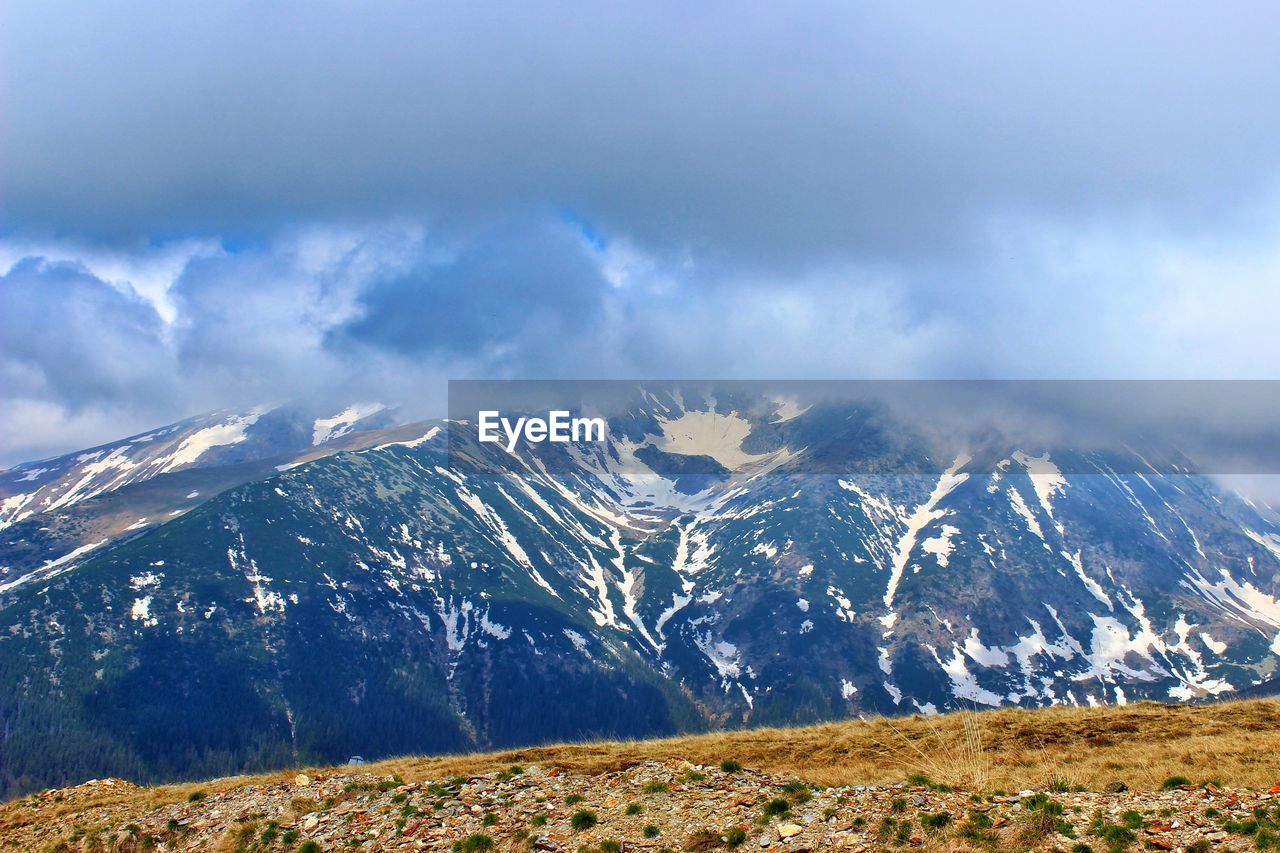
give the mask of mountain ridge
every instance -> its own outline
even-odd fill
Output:
[[[6,791],[22,790],[54,777],[35,744],[58,743],[66,773],[100,775],[122,767],[141,780],[423,750],[471,749],[581,737],[628,737],[988,705],[1094,704],[1231,695],[1273,677],[1280,638],[1275,521],[1202,478],[1133,474],[1080,459],[1060,470],[1051,449],[1016,451],[995,460],[931,462],[908,427],[820,407],[794,412],[778,430],[776,403],[739,415],[728,447],[706,446],[688,430],[705,425],[707,410],[669,400],[620,423],[606,446],[524,448],[514,454],[474,441],[470,426],[456,421],[361,433],[356,446],[234,486],[173,520],[0,596],[0,664],[16,690],[0,697],[13,751]],[[808,456],[820,436],[838,446],[841,434],[867,463],[843,472]],[[215,686],[229,719],[216,723],[191,700]],[[649,463],[684,456],[718,458],[714,467],[657,470]]]

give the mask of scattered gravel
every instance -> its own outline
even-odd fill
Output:
[[[243,786],[182,803],[153,807],[129,801],[99,804],[113,794],[127,794],[136,787],[122,780],[100,780],[26,797],[0,808],[0,848],[22,850],[294,850],[311,841],[322,850],[662,850],[765,849],[770,851],[929,849],[1085,850],[1152,849],[1176,851],[1253,850],[1270,843],[1268,833],[1280,824],[1280,786],[1264,791],[1185,786],[1162,792],[1118,790],[1111,792],[1017,792],[974,795],[922,783],[814,789],[782,776],[673,762],[648,762],[619,771],[583,776],[536,765],[473,777],[410,783],[369,774],[299,775],[289,784]]]

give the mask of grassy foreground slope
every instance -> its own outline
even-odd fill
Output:
[[[1096,791],[1117,780],[1135,789],[1158,789],[1169,776],[1184,776],[1232,787],[1267,788],[1280,782],[1280,698],[1186,706],[1142,703],[1125,707],[1013,709],[852,721],[796,728],[769,728],[647,741],[585,743],[443,758],[406,758],[381,762],[372,769],[414,780],[497,770],[514,763],[538,763],[577,772],[615,770],[640,761],[678,759],[700,764],[716,764],[729,759],[762,771],[795,776],[816,785],[885,784],[920,772],[939,782],[968,790],[1043,790],[1059,783]]]
[[[1158,790],[1167,778],[1180,776],[1230,787],[1266,789],[1280,782],[1280,698],[1195,705],[1168,705],[1144,702],[1124,707],[1015,709],[850,721],[798,728],[770,728],[642,741],[601,741],[442,757],[404,757],[375,762],[356,769],[363,773],[397,775],[409,783],[497,771],[515,764],[536,764],[582,774],[617,770],[646,761],[682,760],[697,764],[717,764],[728,759],[761,771],[796,776],[815,785],[871,785],[895,782],[917,773],[965,790],[1042,790],[1065,786],[1097,790],[1119,781],[1133,789]],[[272,773],[107,792],[85,805],[130,804],[144,808],[185,801],[193,791],[214,792],[293,779],[297,769]],[[0,832],[8,826],[8,810],[0,806]],[[54,805],[47,818],[68,813]]]

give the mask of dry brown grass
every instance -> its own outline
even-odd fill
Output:
[[[634,742],[616,741],[561,745],[464,756],[401,758],[369,766],[374,772],[397,773],[409,781],[501,769],[512,764],[538,763],[580,773],[619,769],[644,760],[683,759],[704,765],[732,758],[747,767],[792,775],[820,785],[874,784],[898,781],[913,773],[924,773],[939,782],[966,789],[1044,789],[1059,781],[1094,790],[1120,779],[1133,788],[1159,788],[1166,778],[1176,775],[1215,780],[1230,787],[1269,787],[1280,781],[1280,700],[1255,700],[1192,706],[1141,703],[1122,708],[1053,708],[1031,711],[1016,709],[956,713],[937,717],[880,718],[791,729],[770,728]]]
[[[1141,703],[1122,708],[1021,710],[1013,709],[842,722],[792,729],[769,728],[643,741],[602,741],[443,757],[403,757],[359,767],[360,772],[396,774],[411,782],[500,770],[515,764],[535,764],[583,773],[617,770],[648,760],[681,759],[700,764],[716,764],[732,758],[745,767],[794,776],[819,785],[875,784],[899,781],[914,773],[924,773],[935,781],[968,790],[1046,789],[1059,782],[1094,790],[1118,780],[1135,789],[1158,789],[1166,778],[1179,775],[1233,787],[1268,788],[1280,782],[1280,700],[1255,700],[1192,706]],[[244,785],[288,781],[298,770],[110,793],[43,809],[42,819],[120,805],[140,811],[185,800],[195,790],[214,792]],[[0,810],[0,831],[31,820],[7,807]],[[336,767],[317,772],[345,772],[352,768]]]

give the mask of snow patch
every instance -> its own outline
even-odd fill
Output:
[[[1228,647],[1226,643],[1215,640],[1211,635],[1206,632],[1201,632],[1199,636],[1201,640],[1208,649],[1218,655],[1224,654]]]
[[[916,508],[910,517],[905,519],[906,530],[899,541],[897,551],[893,561],[890,579],[884,597],[884,606],[891,608],[902,575],[914,549],[917,537],[921,530],[930,523],[945,516],[948,511],[938,509],[938,504],[959,485],[968,479],[968,473],[960,473],[960,469],[970,461],[970,456],[963,454],[955,459],[953,463],[942,475],[927,500]]]
[[[153,627],[157,624],[157,620],[150,614],[150,608],[153,598],[150,594],[141,598],[135,599],[130,610],[130,615],[133,620],[140,622],[146,627]]]
[[[158,587],[164,575],[148,571],[142,574],[134,576],[130,578],[130,587],[135,590],[141,590],[152,587]]]
[[[1053,499],[1055,495],[1064,492],[1068,484],[1060,469],[1051,461],[1048,451],[1042,457],[1034,457],[1017,450],[1013,455],[1014,460],[1024,467],[1030,478],[1039,502],[1049,517],[1053,519]]]
[[[384,443],[375,447],[375,450],[381,450],[395,446],[401,446],[409,448],[415,448],[433,439],[440,431],[439,426],[432,426],[426,433],[419,437],[410,440]]]
[[[959,529],[951,525],[944,524],[938,536],[923,540],[920,547],[923,551],[934,555],[940,567],[944,568],[948,566],[950,556],[954,549],[952,537],[959,533]]]
[[[382,411],[387,407],[380,403],[361,403],[350,406],[339,413],[328,418],[316,419],[313,424],[313,446],[338,438],[350,432],[356,423],[363,419]]]
[[[662,430],[658,449],[668,453],[691,456],[710,456],[730,471],[763,459],[769,454],[754,455],[743,452],[740,445],[751,432],[751,422],[735,413],[717,413],[713,407],[709,412],[685,412],[679,418],[668,419],[661,416],[657,418]]]
[[[199,430],[187,436],[179,445],[176,451],[167,458],[159,468],[159,473],[169,472],[194,463],[204,454],[213,448],[233,445],[243,442],[247,437],[246,430],[255,423],[269,409],[260,407],[243,416],[233,416],[224,423]]]

